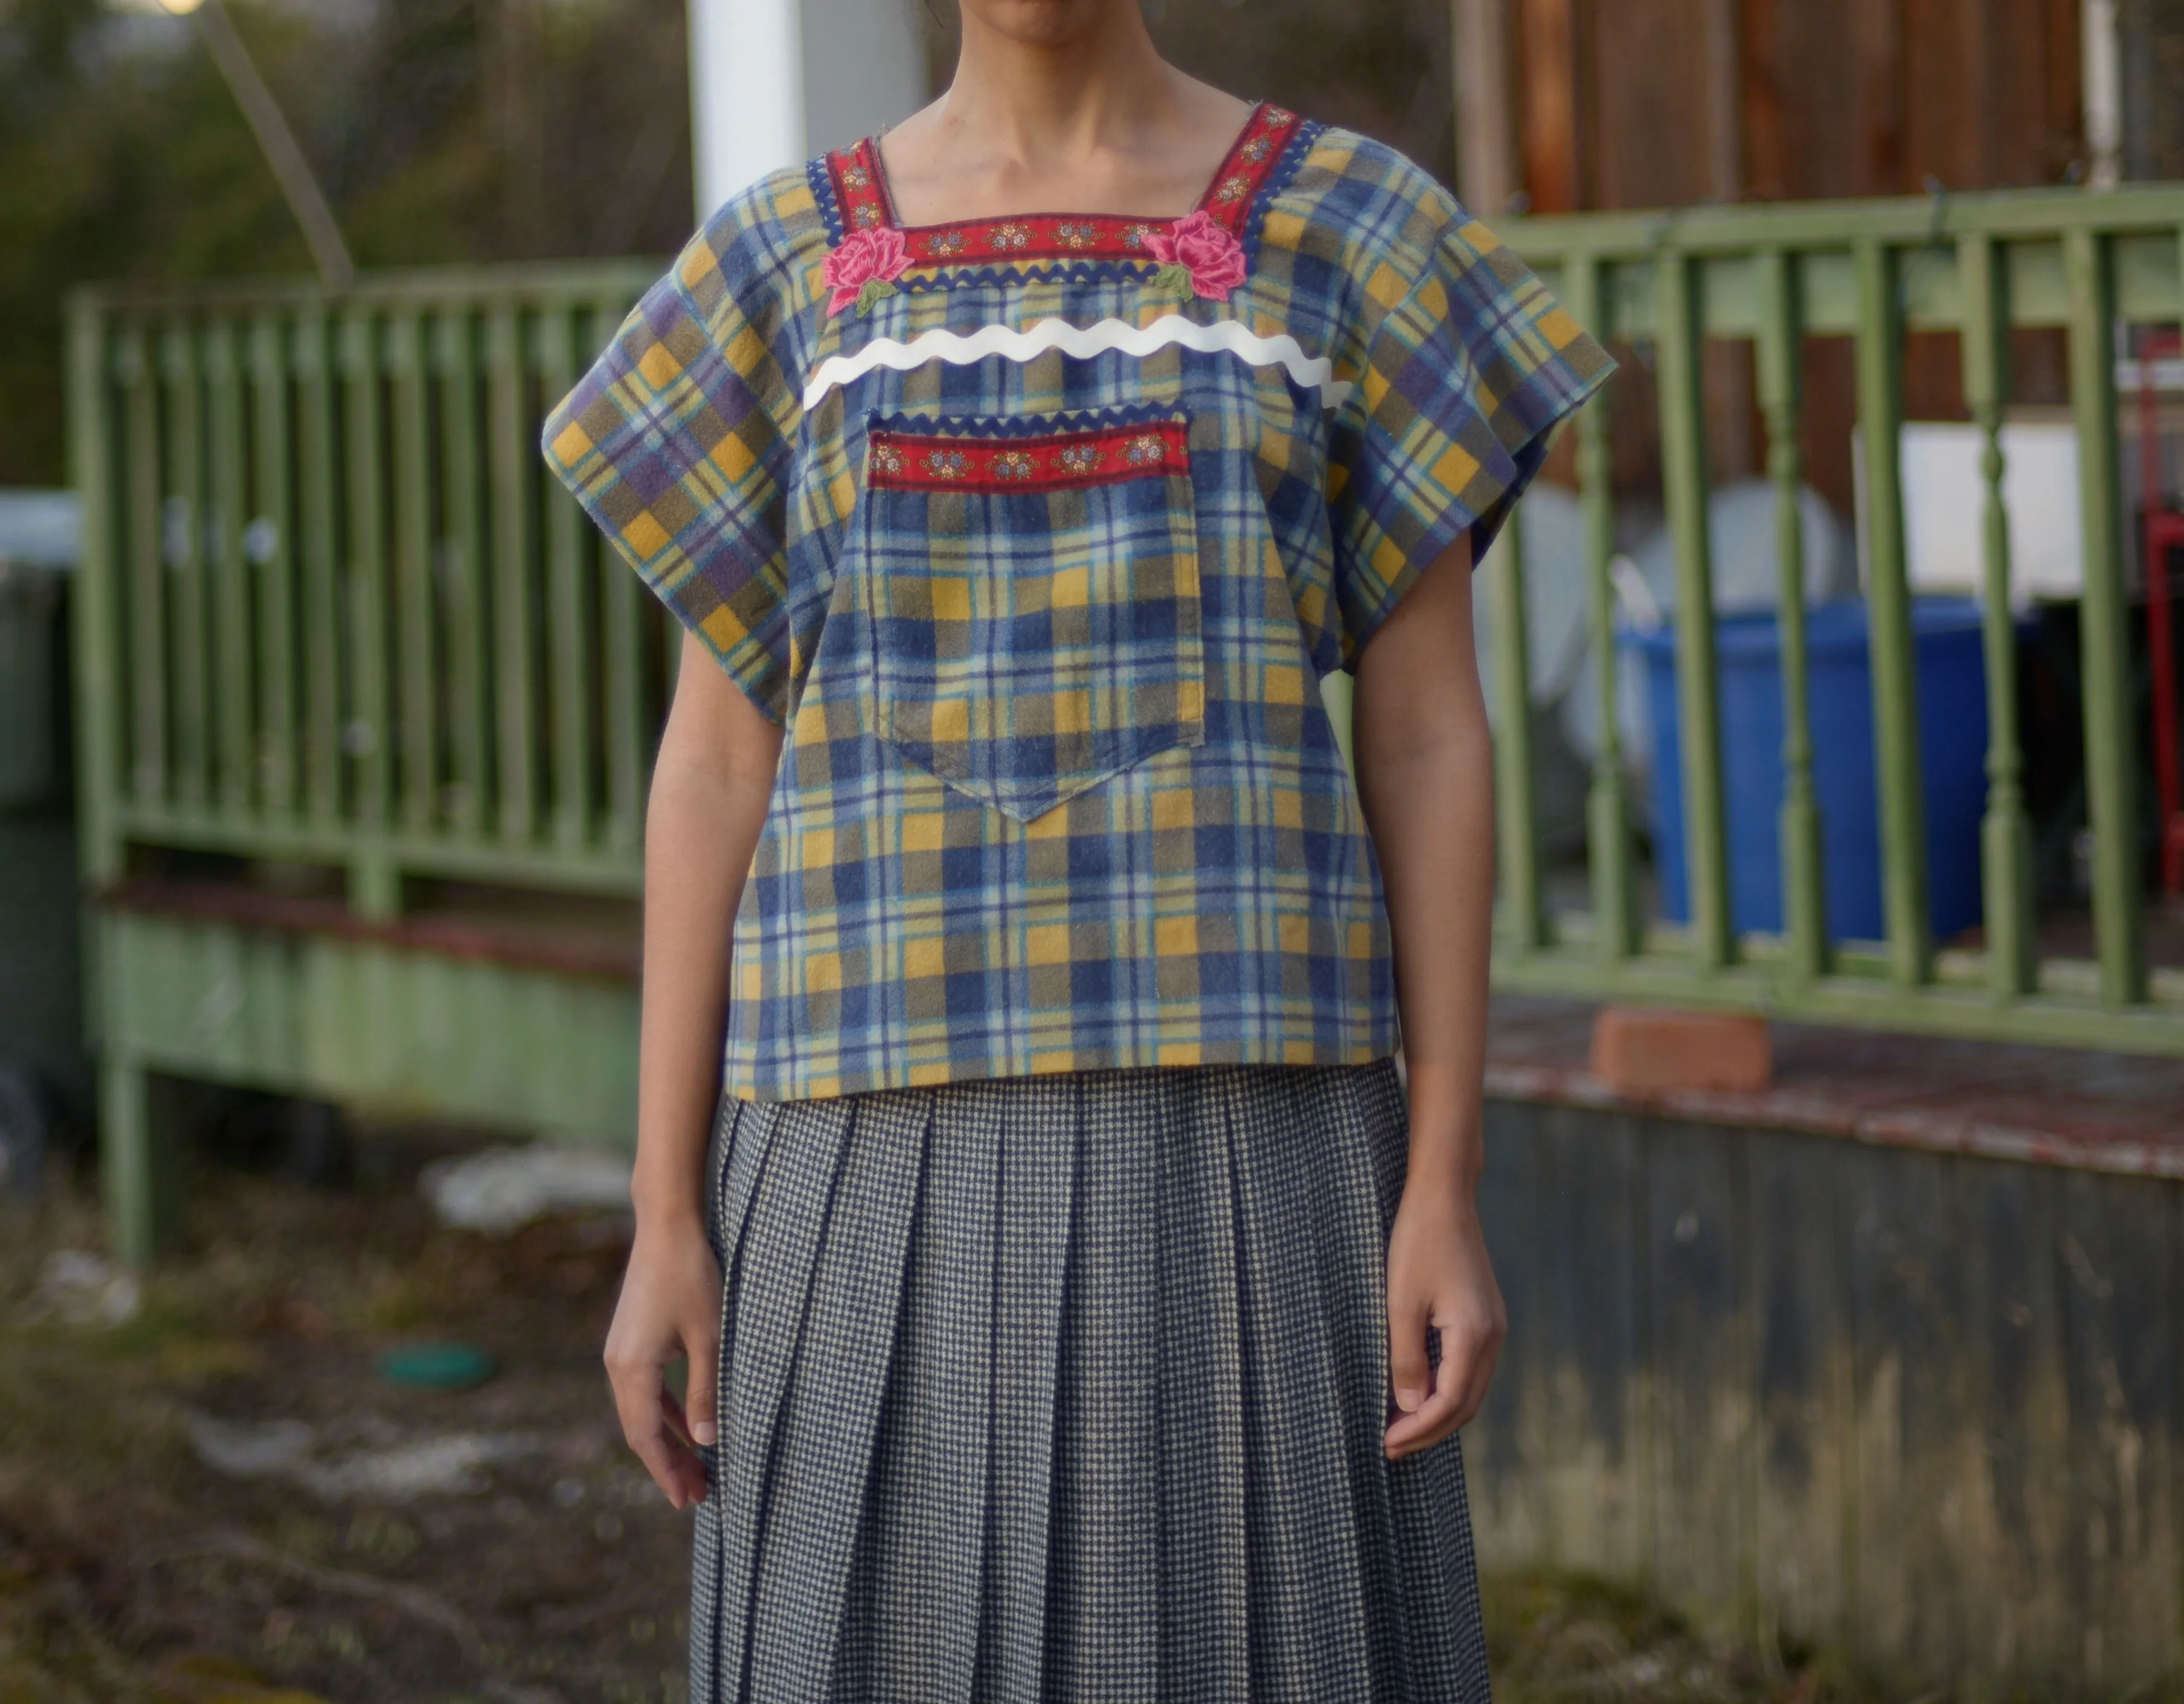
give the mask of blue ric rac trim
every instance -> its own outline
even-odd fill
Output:
[[[1158,420],[1190,420],[1190,409],[1172,402],[1150,402],[1033,415],[937,415],[922,413],[883,415],[874,409],[866,415],[867,430],[979,438],[1027,437],[1077,430],[1094,430],[1142,424]]]
[[[1262,181],[1245,221],[1241,242],[1248,280],[1256,273],[1264,219],[1269,202],[1285,190],[1295,175],[1310,150],[1327,127],[1323,122],[1301,118],[1284,150]]]
[[[1037,282],[1091,283],[1145,279],[1158,273],[1158,262],[1068,260],[967,267],[951,262],[939,263],[937,269],[913,276],[908,271],[894,281],[900,291],[922,292],[985,284],[1005,286]]]
[[[844,236],[838,205],[835,199],[830,173],[827,167],[827,154],[823,152],[807,159],[805,169],[806,178],[827,230],[830,246],[838,246]]]

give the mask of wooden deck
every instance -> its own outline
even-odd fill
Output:
[[[1593,1004],[1505,994],[1492,1001],[1487,1089],[1490,1096],[1852,1139],[1893,1146],[2120,1173],[2184,1178],[2184,1061],[1781,1021],[1770,1025],[1775,1064],[1774,1084],[1758,1093],[1688,1091],[1654,1097],[1618,1096],[1591,1072],[1587,1066]]]

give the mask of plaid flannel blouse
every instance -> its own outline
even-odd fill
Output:
[[[743,1099],[781,1100],[1007,1074],[1196,1062],[1357,1063],[1391,1052],[1397,1039],[1390,933],[1373,850],[1318,684],[1352,660],[1423,570],[1467,532],[1476,562],[1541,462],[1552,428],[1598,387],[1614,365],[1524,265],[1423,169],[1384,144],[1260,103],[1190,215],[1180,220],[1056,214],[902,226],[873,140],[758,180],[710,219],[544,426],[546,459],[644,580],[785,734],[770,809],[735,920],[724,1083]]]

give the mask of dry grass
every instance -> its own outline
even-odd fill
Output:
[[[1593,1577],[1569,1573],[1490,1575],[1485,1584],[1490,1649],[1497,1704],[2060,1704],[2080,1695],[2039,1687],[2000,1693],[1977,1686],[1891,1685],[1828,1653],[1791,1646],[1765,1651],[1752,1642],[1727,1644],[1702,1637],[1684,1618],[1639,1591]],[[2101,1704],[2184,1704],[2184,1687],[2172,1685],[2110,1696]]]

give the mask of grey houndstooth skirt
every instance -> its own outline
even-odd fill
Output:
[[[1488,1676],[1459,1440],[1389,1462],[1384,1251],[1404,1174],[1408,1123],[1396,1068],[1388,1059],[1357,1067],[1201,1066],[1024,1077],[786,1103],[724,1102],[715,1135],[710,1228],[725,1272],[719,1437],[695,1532],[691,1655],[693,1704],[1486,1704]]]

